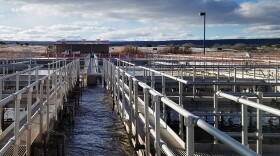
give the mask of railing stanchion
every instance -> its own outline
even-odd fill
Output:
[[[165,97],[166,96],[165,89],[166,88],[165,83],[165,77],[166,76],[162,75],[162,93]],[[163,102],[163,119],[166,123],[166,106]]]
[[[218,98],[216,93],[218,90],[218,89],[217,85],[214,85],[214,115],[215,113],[214,120],[214,127],[218,129],[218,128],[219,120],[218,122],[219,119],[217,115],[218,111]],[[218,144],[218,140],[215,136],[214,139],[214,144]]]
[[[132,95],[133,97],[132,92],[132,88],[133,84],[132,77],[130,76],[128,77],[129,81],[129,137],[132,138],[132,123],[133,121],[132,120],[133,112]]]
[[[27,125],[26,123],[27,129],[26,144],[26,155],[29,156],[30,156],[31,138],[31,115],[32,109],[31,111],[32,101],[32,97],[33,87],[30,87],[28,91],[27,107]],[[29,66],[28,77],[28,85],[30,85],[31,79],[31,71]]]
[[[196,77],[196,68],[194,65],[193,70],[193,98],[195,101],[196,91],[195,81]]]
[[[124,120],[125,114],[124,115],[125,104],[125,87],[124,89],[125,83],[125,72],[123,69],[122,74],[122,100],[121,104],[122,102],[121,107],[121,115]]]
[[[186,148],[186,152],[188,156],[193,156],[194,154],[194,127],[195,125],[193,117],[185,117],[186,133],[186,143],[185,141]]]
[[[262,111],[259,109],[256,110],[257,112],[256,111],[257,115],[257,138],[256,147],[257,145],[256,150],[257,148],[256,152],[260,155],[262,155],[262,142],[263,138],[262,129]],[[262,99],[263,101],[263,93],[261,92],[257,92],[257,103],[261,104],[263,103]]]
[[[46,110],[47,108],[46,113],[46,121],[47,125],[46,123],[47,128],[47,132],[49,132],[49,123],[48,125],[49,121],[49,112],[50,98],[50,78],[51,80],[50,73],[50,64],[48,64],[48,70],[47,83],[47,87],[46,85],[47,89],[47,93],[46,98],[47,99],[46,103],[47,101],[46,106]]]
[[[40,115],[39,130],[39,134],[42,135],[43,133],[43,112],[44,106],[43,105],[44,99],[43,94],[44,80],[41,80],[40,87],[40,109],[39,113]]]
[[[248,111],[247,113],[248,109],[247,106],[248,108],[248,106],[244,104],[241,104],[241,109],[242,113],[241,111],[242,117],[242,143],[244,146],[248,146]],[[248,98],[245,96],[240,97],[247,100]]]
[[[134,102],[135,108],[134,113],[134,117],[135,133],[135,138],[136,146],[140,145],[139,144],[138,137],[138,80],[134,80]]]
[[[2,116],[3,110],[1,105],[0,107],[0,136],[2,133],[2,118],[3,120]],[[1,77],[0,80],[0,99],[4,98],[3,97],[3,93],[2,95],[3,88],[1,87],[3,87],[2,82],[3,84],[2,79]]]
[[[144,116],[145,118],[145,150],[146,156],[149,156],[150,154],[150,133],[149,118],[149,89],[147,88],[143,88],[144,94],[145,112]]]
[[[237,73],[236,74],[237,70],[235,66],[234,68],[234,81],[236,84],[236,79]],[[235,83],[234,86],[233,91],[236,92],[236,85]]]
[[[118,67],[117,70],[117,85],[118,83],[117,88],[118,86],[117,93],[117,104],[116,102],[117,106],[117,112],[121,113],[120,112],[120,101],[121,103],[120,98],[120,87],[121,89],[120,82],[120,67]]]
[[[156,156],[160,156],[161,154],[160,139],[160,99],[161,97],[157,95],[153,97],[153,101],[155,106],[155,116],[154,114],[155,120],[155,138],[154,147],[156,151]]]
[[[153,71],[151,74],[151,88],[155,89],[155,73]]]
[[[182,140],[184,136],[184,131],[183,133],[184,127],[184,119],[183,115],[179,114],[179,135],[181,138]],[[181,82],[179,82],[179,105],[183,108],[184,108],[183,103],[183,83]]]

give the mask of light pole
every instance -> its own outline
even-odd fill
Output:
[[[203,50],[205,56],[205,22],[206,16],[206,12],[200,12],[199,14],[200,16],[204,16],[204,35],[203,46]]]

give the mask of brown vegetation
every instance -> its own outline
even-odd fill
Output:
[[[190,44],[185,44],[181,46],[177,45],[173,46],[175,45],[169,45],[165,48],[159,51],[159,53],[170,54],[192,54],[192,50],[190,49],[192,45]]]
[[[35,57],[40,56],[45,53],[46,49],[46,47],[44,46],[29,46],[11,45],[1,45],[0,48],[0,58],[18,58]]]
[[[132,54],[132,55],[135,54],[139,53],[138,47],[136,46],[124,46],[120,52],[122,54],[127,54],[125,55]]]

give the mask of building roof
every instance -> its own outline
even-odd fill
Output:
[[[80,41],[72,41],[60,40],[56,42],[55,45],[65,44],[69,44],[82,45],[86,45],[84,44],[89,45],[105,44],[110,44],[109,41],[110,40],[103,40],[89,41],[84,40]]]

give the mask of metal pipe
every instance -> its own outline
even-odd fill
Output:
[[[163,96],[166,96],[165,91],[165,87],[166,89],[165,84],[165,76],[162,75],[162,92]],[[166,123],[166,107],[164,103],[163,104],[163,109],[162,107],[163,111],[163,119]]]
[[[194,155],[195,150],[194,137],[194,131],[195,121],[196,119],[191,116],[187,116],[189,117],[185,117],[186,133],[186,144],[185,142],[186,147],[185,147],[187,155],[190,156]]]
[[[184,135],[184,131],[183,133],[184,127],[183,127],[184,125],[184,119],[182,115],[180,113],[179,115],[179,135],[183,140]],[[184,108],[183,103],[183,83],[179,82],[179,105],[183,108]]]
[[[153,96],[153,101],[155,105],[155,115],[154,113],[155,121],[155,133],[156,131],[155,138],[155,142],[154,144],[156,152],[156,155],[159,156],[161,155],[160,142],[160,103],[159,99],[160,101],[158,94],[157,96]]]
[[[125,87],[124,89],[125,83],[125,71],[122,71],[122,95],[121,110],[121,115],[124,120],[125,114],[124,115],[125,104]]]
[[[218,122],[219,119],[217,115],[216,115],[218,112],[218,99],[216,94],[215,93],[216,93],[218,88],[216,87],[218,86],[214,85],[214,92],[215,92],[214,95],[214,115],[215,113],[214,120],[214,126],[217,130],[219,126],[219,120]],[[214,144],[218,144],[218,140],[215,136],[214,139]]]
[[[227,94],[220,91],[219,90],[216,94],[219,96],[232,100],[238,103],[244,104],[266,112],[271,113],[277,116],[279,116],[280,112],[280,110],[270,107],[260,104],[250,101],[243,99],[242,98]]]
[[[253,151],[249,148],[244,146],[234,139],[225,134],[217,129],[213,127],[204,121],[202,120],[197,120],[196,124],[201,128],[213,136],[214,136],[220,140],[220,141],[224,143],[230,147],[235,151],[241,155],[251,156],[259,155]]]
[[[262,155],[262,142],[263,138],[262,129],[262,111],[259,109],[257,109],[257,128],[256,126],[257,130],[257,137],[256,146],[256,150],[259,155]],[[262,102],[263,98],[263,94],[260,92],[258,92],[257,95],[257,102],[258,104],[262,104],[263,100]]]
[[[241,116],[242,129],[242,133],[241,131],[242,137],[242,143],[244,146],[248,146],[248,114],[247,116],[248,112],[247,105],[243,104],[241,104],[241,110],[242,118]],[[240,97],[243,99],[247,100],[249,99],[245,96]]]
[[[135,141],[137,145],[139,144],[138,137],[138,80],[133,80],[134,84],[134,102],[135,108],[134,113],[134,117],[135,133]]]
[[[145,103],[144,107],[145,113],[144,118],[145,116],[145,129],[144,127],[145,131],[145,150],[146,156],[149,156],[150,154],[150,140],[149,127],[150,129],[149,125],[150,127],[149,122],[149,89],[147,88],[143,88],[144,92],[144,103]]]
[[[14,131],[15,142],[14,145],[14,153],[12,153],[16,156],[18,156],[19,152],[20,137],[19,132],[20,112],[20,107],[21,95],[17,95],[15,103],[15,117],[14,124],[15,122]]]
[[[1,104],[0,106],[0,136],[2,133],[2,116],[3,110]],[[3,87],[2,83],[3,83],[1,79],[0,80],[0,97],[1,101],[3,97],[2,90],[3,92]]]
[[[132,121],[133,123],[132,118],[133,110],[133,106],[132,97],[133,99],[132,95],[133,97],[132,93],[133,89],[132,91],[133,80],[132,82],[132,77],[128,77],[129,81],[129,137],[132,138]]]

